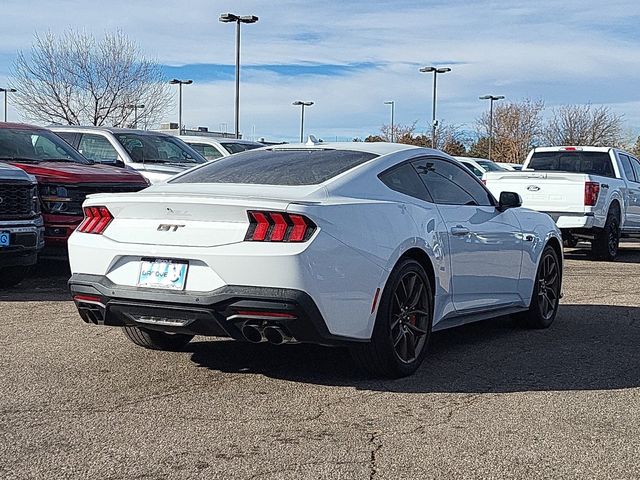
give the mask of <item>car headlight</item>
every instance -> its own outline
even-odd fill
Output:
[[[31,190],[31,211],[36,215],[41,213],[41,209],[40,202],[38,195],[38,189],[37,185],[34,185]]]

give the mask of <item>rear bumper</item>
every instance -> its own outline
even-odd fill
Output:
[[[243,316],[242,312],[255,311],[285,313],[287,318],[277,318],[260,321],[270,325],[278,325],[288,332],[296,341],[328,345],[342,345],[361,340],[331,334],[316,304],[308,294],[298,290],[278,288],[239,286],[228,285],[209,292],[175,292],[116,285],[105,276],[82,274],[73,274],[68,284],[82,319],[88,323],[116,326],[132,325],[166,332],[198,335],[230,337],[239,340],[244,340],[240,330],[244,323],[257,321],[249,317]]]
[[[543,212],[552,217],[556,224],[561,230],[578,229],[590,229],[598,226],[594,215],[592,214],[583,214],[581,213],[571,214],[555,212]]]

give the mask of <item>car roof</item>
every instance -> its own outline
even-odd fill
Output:
[[[536,152],[544,152],[567,151],[578,151],[601,152],[606,153],[615,147],[606,147],[584,146],[552,146],[550,147],[537,147],[533,149]]]
[[[21,123],[5,122],[0,122],[0,129],[10,129],[33,130],[47,130],[47,128],[28,124]]]
[[[265,149],[277,150],[304,150],[308,149],[331,150],[340,150],[364,152],[380,156],[411,149],[429,150],[433,153],[441,153],[439,151],[411,145],[386,142],[325,142],[311,143],[302,143],[282,144],[266,146]]]
[[[210,142],[214,144],[232,143],[252,145],[263,145],[262,143],[255,141],[248,140],[244,139],[240,139],[221,137],[215,137],[200,135],[182,135],[178,137],[183,141],[190,142],[201,142],[206,143]]]
[[[170,136],[165,133],[156,131],[134,129],[114,127],[82,125],[51,125],[49,128],[54,131],[67,131],[71,132],[76,131],[85,131],[92,132],[98,131],[114,133],[131,133],[143,135],[159,135]]]

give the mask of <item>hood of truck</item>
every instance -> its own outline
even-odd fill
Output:
[[[0,182],[5,181],[18,181],[33,182],[36,180],[34,178],[23,170],[12,165],[0,161]]]
[[[22,163],[16,162],[12,164],[28,173],[35,176],[39,183],[62,183],[66,184],[81,183],[123,183],[142,184],[146,185],[144,178],[138,173],[131,170],[99,164],[87,165],[78,163],[64,162],[56,162]]]

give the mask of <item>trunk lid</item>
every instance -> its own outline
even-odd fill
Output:
[[[316,187],[280,187],[276,189],[270,186],[259,185],[203,184],[164,184],[133,194],[92,195],[84,206],[97,205],[106,206],[115,218],[103,234],[116,242],[135,244],[201,247],[220,246],[244,241],[249,225],[248,210],[285,211],[292,202],[317,203],[305,200]]]

